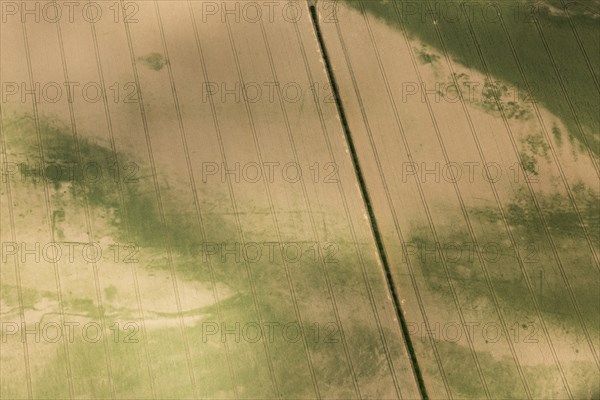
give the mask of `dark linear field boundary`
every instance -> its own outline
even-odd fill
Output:
[[[310,12],[315,34],[319,44],[323,60],[326,67],[328,78],[332,88],[334,99],[339,116],[342,123],[345,138],[349,148],[356,176],[357,176],[363,199],[366,208],[368,212],[371,229],[376,242],[379,257],[383,266],[386,278],[386,282],[393,299],[394,309],[399,322],[406,346],[411,362],[411,366],[416,379],[419,391],[423,399],[429,399],[417,358],[404,315],[394,283],[393,278],[373,209],[355,147],[339,92],[338,86],[320,28],[317,10],[315,5],[309,5]]]

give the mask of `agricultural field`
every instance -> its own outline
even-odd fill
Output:
[[[170,0],[65,2],[0,0],[0,399],[43,398],[296,399],[543,398],[597,399],[600,394],[600,294],[599,79],[600,73],[599,2],[460,1],[346,0],[240,1]]]
[[[127,3],[119,14],[119,3],[102,2],[102,18],[93,24],[82,21],[55,23],[7,17],[1,32],[1,79],[5,84],[2,121],[1,280],[2,345],[0,349],[1,398],[375,398],[418,397],[417,386],[377,251],[335,108],[325,88],[310,85],[327,81],[306,3],[302,3],[303,18],[284,19],[280,10],[273,19],[256,22],[225,20],[198,1]],[[36,99],[26,91],[40,83]]]
[[[425,383],[430,398],[596,398],[600,392],[598,353],[600,322],[598,312],[600,293],[598,254],[599,211],[598,156],[600,94],[598,90],[598,2],[579,3],[565,11],[559,2],[468,2],[468,6],[455,1],[357,1],[344,1],[337,10],[337,24],[322,24],[323,35],[373,207]]]

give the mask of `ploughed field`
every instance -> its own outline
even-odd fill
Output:
[[[0,79],[2,83],[0,123],[0,398],[419,398],[425,393],[431,398],[594,398],[600,393],[598,347],[600,337],[599,302],[598,72],[598,2],[483,2],[371,0],[317,1],[159,1],[77,3],[51,2],[1,2]],[[314,8],[326,57],[322,52],[309,7]]]
[[[595,398],[600,391],[598,353],[599,326],[598,213],[598,147],[600,95],[598,91],[598,3],[558,2],[349,1],[339,8],[336,24],[322,24],[323,33],[374,210],[428,393],[433,398]]]

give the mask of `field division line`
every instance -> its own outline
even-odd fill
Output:
[[[348,146],[355,172],[366,209],[367,209],[371,230],[375,239],[379,256],[384,269],[387,284],[393,301],[394,309],[400,325],[404,338],[403,337],[411,362],[411,367],[415,376],[420,395],[424,400],[429,398],[425,387],[421,371],[418,364],[414,347],[410,338],[408,328],[394,283],[390,267],[388,262],[370,198],[367,190],[366,185],[353,140],[340,96],[338,86],[320,28],[316,6],[310,3],[309,7],[314,29],[333,94],[335,102]]]

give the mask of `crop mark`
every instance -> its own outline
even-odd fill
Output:
[[[574,307],[585,335],[592,354],[598,366],[598,360],[591,337],[585,324],[574,295],[566,274],[555,243],[551,235],[548,224],[536,195],[530,182],[526,180],[526,184],[531,195],[537,212],[552,250],[553,255],[565,284],[565,286],[568,290]],[[521,156],[518,151],[514,136],[508,122],[503,108],[499,99],[495,98],[501,113],[502,118],[514,151],[522,166]],[[484,56],[480,45],[471,23],[467,21],[470,33],[485,70],[486,75],[491,79],[491,74]],[[533,285],[529,283],[530,289],[530,293],[534,301]],[[521,265],[524,275],[528,280],[524,265]],[[575,209],[580,220],[583,221],[578,209]],[[507,229],[512,241],[512,235],[507,225]],[[537,310],[540,319],[542,318],[541,311]],[[503,217],[504,223],[507,224],[505,215]],[[575,206],[575,199],[570,197]],[[540,297],[542,287],[540,282]],[[570,190],[568,185],[566,189]],[[549,145],[552,146],[551,141]]]
[[[98,311],[101,317],[101,329],[106,330],[105,310],[101,293],[97,262],[93,261],[92,264],[94,284],[96,291],[96,297],[98,304]],[[74,145],[77,155],[78,162],[82,165],[82,155],[78,130],[75,118],[73,103],[69,101],[68,108]],[[112,360],[106,337],[103,336],[103,345],[106,361],[106,366],[112,398],[116,397],[112,366]],[[83,188],[83,199],[85,218],[85,225],[89,241],[94,243],[95,239],[92,227],[90,212],[90,202],[88,196]],[[63,38],[60,23],[56,23],[56,27],[60,51],[61,60],[65,82],[70,82],[69,78],[65,53]],[[54,228],[54,213],[53,215],[53,230]],[[64,219],[64,210],[62,215]]]
[[[202,66],[203,74],[205,81],[209,81],[204,52],[191,3],[188,0],[188,7],[193,26],[197,53]],[[227,158],[226,155],[221,127],[213,98],[209,96],[209,103],[214,126],[218,142],[219,150],[222,161],[226,163]],[[234,212],[236,231],[240,238],[241,242],[245,242],[238,206],[231,180],[227,180],[227,186],[232,207]],[[263,340],[263,345],[273,392],[277,397],[281,397],[279,391],[279,386],[276,379],[271,350],[266,341]],[[250,288],[254,310],[257,316],[258,320],[262,322],[262,317],[258,301],[256,286],[249,263],[244,261],[244,265],[246,272]]]
[[[579,221],[582,221],[582,218],[577,207],[570,187],[567,182],[562,168],[559,162],[553,146],[552,146],[546,126],[541,116],[539,109],[536,104],[533,104],[537,117],[547,141],[550,145],[551,153],[559,171],[564,185],[570,200],[576,211]],[[517,55],[513,41],[506,26],[501,16],[500,18],[500,22],[515,61],[523,80],[526,82],[524,70]],[[579,318],[581,319],[581,314],[575,299],[573,291],[570,285],[566,284],[570,299],[574,306]],[[589,244],[594,258],[596,262],[596,269],[600,268],[598,264],[596,252],[594,250],[593,245]],[[566,274],[561,263],[558,263],[560,273],[567,283]],[[596,352],[592,350],[592,354],[598,364],[598,358]],[[557,252],[557,248],[553,247],[553,252]],[[585,238],[589,238],[588,234]]]
[[[354,387],[359,399],[361,397],[355,371],[351,359],[348,347],[346,336],[342,325],[336,298],[328,271],[324,259],[321,259],[320,265],[327,285],[328,294],[331,299],[331,303],[339,330],[346,359],[353,381]],[[292,130],[287,111],[285,105],[281,88],[277,85],[276,89],[278,94],[280,107],[284,120],[288,137],[294,157],[294,161],[298,164],[299,160],[297,148],[292,134]],[[305,182],[301,179],[300,181],[303,194],[303,199],[308,211],[312,231],[316,241],[320,242],[319,236],[311,205],[309,200]],[[269,60],[270,68],[275,82],[279,82],[275,67],[275,64],[269,43],[268,36],[262,19],[260,25],[265,47]],[[333,161],[334,158],[330,150],[330,156]],[[297,24],[294,25],[297,33]],[[303,61],[307,62],[305,56]],[[341,185],[340,180],[337,184]],[[312,82],[311,78],[308,82]],[[315,99],[315,103],[319,102]],[[303,46],[300,42],[303,51]]]
[[[138,102],[140,114],[143,126],[148,156],[150,161],[153,181],[161,226],[166,228],[167,226],[164,207],[158,180],[156,165],[150,137],[145,106],[143,101],[137,64],[134,51],[132,37],[129,25],[125,23],[124,26],[128,47],[132,69],[135,80],[138,93]],[[185,323],[182,314],[182,307],[181,300],[173,259],[171,247],[171,238],[167,237],[165,241],[167,255],[167,259],[171,275],[171,279],[178,311],[180,316],[179,321],[180,334],[182,339],[186,356],[187,367],[193,394],[197,397],[197,385],[192,362],[189,342],[185,330]],[[120,5],[124,15],[126,14],[124,1],[120,0]]]
[[[36,138],[38,145],[38,155],[42,164],[45,164],[44,154],[37,103],[32,100],[32,108]],[[60,275],[59,266],[57,262],[52,262],[54,272],[56,289],[57,293],[59,306],[61,323],[64,324],[64,303]],[[28,77],[31,84],[34,82],[33,75],[31,55],[27,31],[26,21],[22,21],[22,29]],[[66,362],[66,371],[68,383],[69,394],[70,398],[74,398],[74,392],[73,375],[71,365],[71,357],[67,341],[63,339],[63,344]],[[49,230],[50,240],[55,243],[54,233],[52,228],[50,195],[47,183],[45,181],[43,185],[44,191],[46,218],[46,222]]]
[[[25,323],[24,304],[22,282],[20,272],[20,266],[18,257],[14,257],[14,263],[15,275],[19,314],[21,325],[22,327]],[[6,180],[5,187],[8,204],[8,212],[11,236],[11,240],[15,242],[17,241],[16,234],[14,213],[13,206],[14,205],[10,181]],[[24,355],[25,371],[27,390],[29,398],[33,398],[32,391],[32,378],[30,362],[29,347],[27,341],[22,341]],[[3,111],[0,106],[0,155],[5,163],[8,160],[7,155],[4,131]],[[0,380],[2,378],[0,372]]]
[[[103,109],[113,158],[116,166],[118,164],[118,155],[117,151],[112,120],[109,110],[108,100],[106,95],[106,87],[100,54],[95,24],[90,24],[90,27],[93,41],[95,58],[98,75],[102,90]],[[141,322],[141,328],[143,340],[143,348],[149,380],[152,397],[156,398],[156,392],[152,370],[152,365],[148,348],[147,332],[144,311],[142,305],[141,295],[136,264],[132,262],[131,267],[132,277],[138,312],[138,316]],[[131,242],[132,234],[131,223],[129,213],[127,209],[123,186],[123,182],[119,179],[117,185],[120,206],[125,220],[127,242]]]

